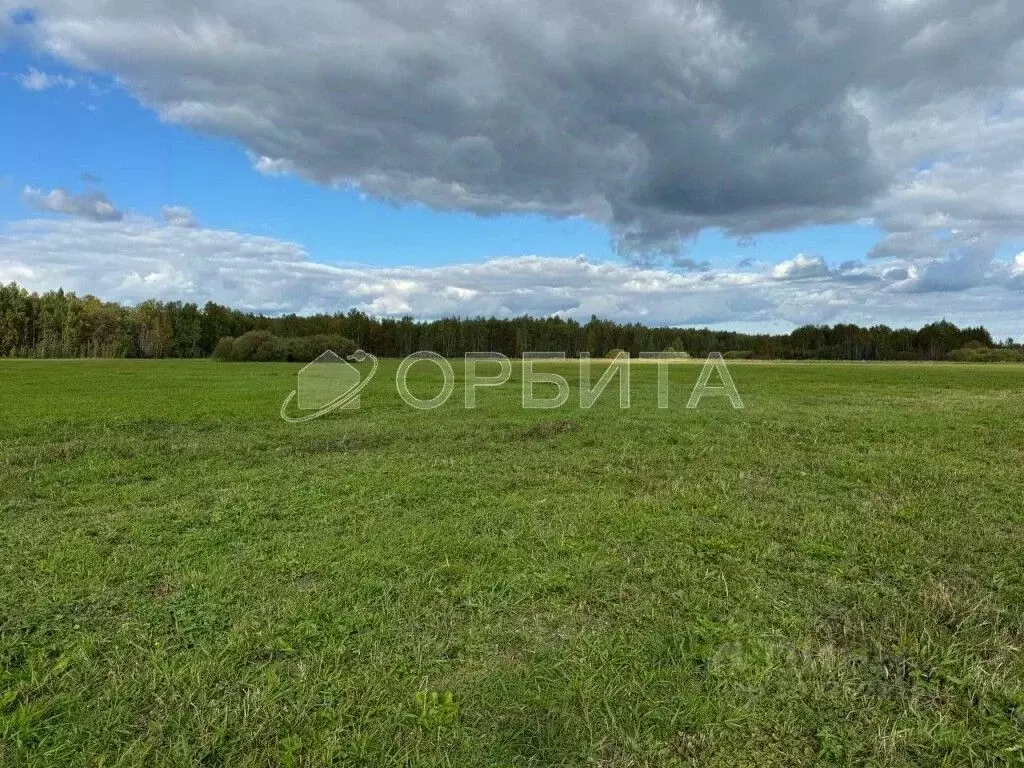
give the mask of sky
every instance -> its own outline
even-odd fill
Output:
[[[39,292],[59,288],[131,303],[151,298],[218,303],[266,313],[341,311],[412,317],[541,315],[777,332],[810,323],[917,326],[943,318],[965,325],[984,325],[998,337],[1024,337],[1024,5],[1004,0],[765,0],[580,0],[462,1],[297,0],[285,6],[254,0],[146,3],[136,0],[0,1],[0,278]]]

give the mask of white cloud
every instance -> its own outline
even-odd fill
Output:
[[[39,210],[79,217],[99,221],[117,221],[123,217],[123,213],[117,209],[107,196],[98,190],[90,189],[80,194],[74,194],[63,188],[56,188],[47,192],[26,185],[23,191],[23,200],[30,206]]]
[[[265,156],[256,156],[250,153],[249,156],[254,169],[261,174],[268,176],[278,176],[293,173],[294,169],[292,163],[286,159],[278,158],[276,159]]]
[[[164,205],[161,208],[161,213],[163,218],[166,223],[172,226],[191,228],[197,226],[197,221],[192,211],[188,208],[184,206]]]
[[[786,273],[815,270],[815,280],[779,279],[770,265],[682,273],[667,269],[530,255],[435,267],[384,267],[325,264],[313,260],[301,245],[272,238],[198,227],[183,228],[131,215],[118,222],[97,222],[79,218],[23,221],[0,230],[0,282],[14,280],[33,290],[67,289],[133,303],[150,298],[203,302],[211,300],[239,308],[274,313],[338,312],[354,307],[368,313],[435,318],[447,315],[559,315],[585,321],[593,314],[618,321],[663,325],[702,325],[749,330],[787,330],[798,324],[847,322],[917,326],[943,316],[961,324],[984,324],[998,336],[1024,336],[1019,321],[1024,315],[1024,273],[1009,263],[981,265],[942,261],[926,273],[920,261],[869,262],[822,273],[817,257],[799,256],[787,263]],[[956,277],[957,269],[967,269],[967,277]]]
[[[30,67],[28,72],[16,77],[19,84],[25,89],[31,91],[42,91],[57,87],[64,87],[71,88],[75,87],[78,83],[76,79],[62,75],[56,74],[49,74]]]
[[[916,292],[950,292],[961,291],[982,285],[992,273],[993,264],[991,256],[985,253],[954,255],[929,261],[925,263],[912,264],[907,268],[908,277],[898,285],[899,289]]]
[[[794,280],[827,276],[831,272],[823,257],[807,255],[799,252],[793,259],[781,262],[772,269],[772,277],[781,280]]]

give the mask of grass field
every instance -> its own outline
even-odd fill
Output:
[[[591,410],[522,411],[517,384],[479,392],[476,411],[460,408],[461,390],[439,411],[415,412],[395,395],[391,361],[362,395],[362,409],[295,426],[277,416],[299,365],[166,361],[9,361],[0,363],[0,766],[582,766],[999,765],[1024,763],[1024,366],[739,364],[729,366],[747,407],[736,411],[722,398],[683,408],[700,366],[673,366],[670,410],[655,408],[655,366],[635,366],[632,410],[619,411],[612,390]],[[413,386],[430,397],[430,381]]]

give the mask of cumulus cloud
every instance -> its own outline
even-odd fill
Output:
[[[909,278],[909,270],[902,267],[893,267],[885,270],[882,274],[882,280],[889,282],[898,282],[906,280]]]
[[[995,239],[1024,231],[1024,163],[1018,146],[1024,123],[1024,4],[1007,0],[974,0],[967,18],[961,1],[797,0],[764,5],[741,0],[483,0],[471,3],[298,0],[285,15],[264,0],[218,0],[141,6],[129,0],[39,0],[37,17],[21,31],[38,49],[78,68],[114,75],[163,118],[243,142],[262,174],[296,173],[324,183],[351,184],[376,197],[481,213],[533,212],[556,216],[584,216],[608,226],[623,254],[669,253],[694,232],[713,225],[739,236],[786,227],[870,218],[893,236],[875,254],[910,259],[932,248],[938,231],[954,228]]]
[[[250,153],[249,157],[255,170],[260,173],[267,176],[279,176],[288,174],[293,172],[294,168],[291,162],[282,158],[272,158],[265,156],[256,156]]]
[[[917,292],[942,292],[961,291],[983,284],[992,270],[992,258],[987,254],[961,254],[931,261],[924,264],[913,264],[907,270],[907,277],[898,286],[903,290]]]
[[[185,206],[163,205],[161,208],[161,213],[163,218],[166,223],[172,226],[191,228],[197,226],[197,221],[192,211]]]
[[[827,276],[831,271],[822,256],[807,255],[800,253],[792,259],[781,262],[773,268],[772,275],[775,279],[784,280],[792,280],[821,277]]]
[[[63,188],[56,188],[48,192],[28,186],[23,190],[23,199],[29,205],[39,210],[79,217],[99,221],[116,221],[123,218],[123,213],[119,211],[105,194],[94,188],[80,194],[74,194]]]
[[[1007,284],[1011,289],[1024,292],[1024,253],[1020,253],[1015,257],[1015,261],[1011,268],[1011,273]]]
[[[619,321],[663,325],[704,325],[741,330],[788,330],[797,324],[845,322],[918,326],[942,316],[963,324],[984,324],[999,336],[1023,336],[1018,319],[1024,315],[1024,277],[1024,262],[993,264],[982,272],[981,282],[950,289],[938,274],[924,275],[916,262],[886,263],[870,262],[821,273],[815,280],[778,279],[769,265],[758,264],[746,270],[717,268],[685,273],[669,268],[644,268],[621,262],[595,262],[583,256],[569,259],[529,255],[434,267],[382,267],[317,263],[300,244],[250,234],[199,227],[183,228],[143,217],[127,216],[120,222],[97,222],[81,218],[23,221],[0,228],[0,282],[15,281],[37,291],[59,287],[116,300],[136,302],[150,298],[204,302],[211,300],[241,308],[272,313],[338,312],[354,308],[376,315],[417,317],[555,315],[586,321],[592,314]],[[816,265],[816,258],[803,256],[790,261]],[[845,272],[859,271],[858,280],[844,279]],[[944,289],[940,313],[935,292]]]
[[[55,87],[75,87],[78,82],[74,79],[63,75],[55,74],[49,74],[30,67],[27,73],[17,76],[17,82],[25,89],[31,91],[43,91]]]

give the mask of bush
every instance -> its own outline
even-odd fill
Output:
[[[625,350],[614,348],[607,352],[605,357],[610,358],[615,358],[621,355],[626,354]]]
[[[287,359],[285,351],[280,339],[268,331],[262,330],[253,330],[234,339],[232,360],[241,361],[283,361]]]
[[[753,359],[755,356],[755,352],[748,350],[730,350],[723,353],[723,359]]]
[[[682,339],[677,336],[664,350],[664,356],[667,357],[677,359],[687,359],[691,356],[686,351]]]
[[[357,350],[357,346],[353,341],[345,337],[338,335],[319,334],[314,336],[296,337],[285,339],[288,352],[288,360],[296,362],[309,362],[316,358],[329,349],[345,359]]]
[[[325,347],[317,340],[321,337],[313,336],[295,337],[286,339],[287,353],[287,357],[290,362],[308,362],[313,360],[325,351],[329,347]]]
[[[260,362],[282,362],[287,361],[288,357],[287,346],[281,338],[267,332],[266,335],[259,338],[252,351],[252,355],[247,359]]]
[[[253,330],[236,338],[224,337],[218,343],[213,353],[215,359],[225,361],[298,362],[310,362],[327,350],[331,350],[345,359],[357,350],[356,344],[344,336],[323,334],[310,336],[281,338],[265,330]]]
[[[946,359],[955,362],[1024,362],[1024,353],[1016,349],[983,347],[968,343],[968,345],[952,351],[946,355]]]
[[[222,337],[217,343],[213,352],[213,358],[218,360],[229,361],[234,359],[234,337]]]

